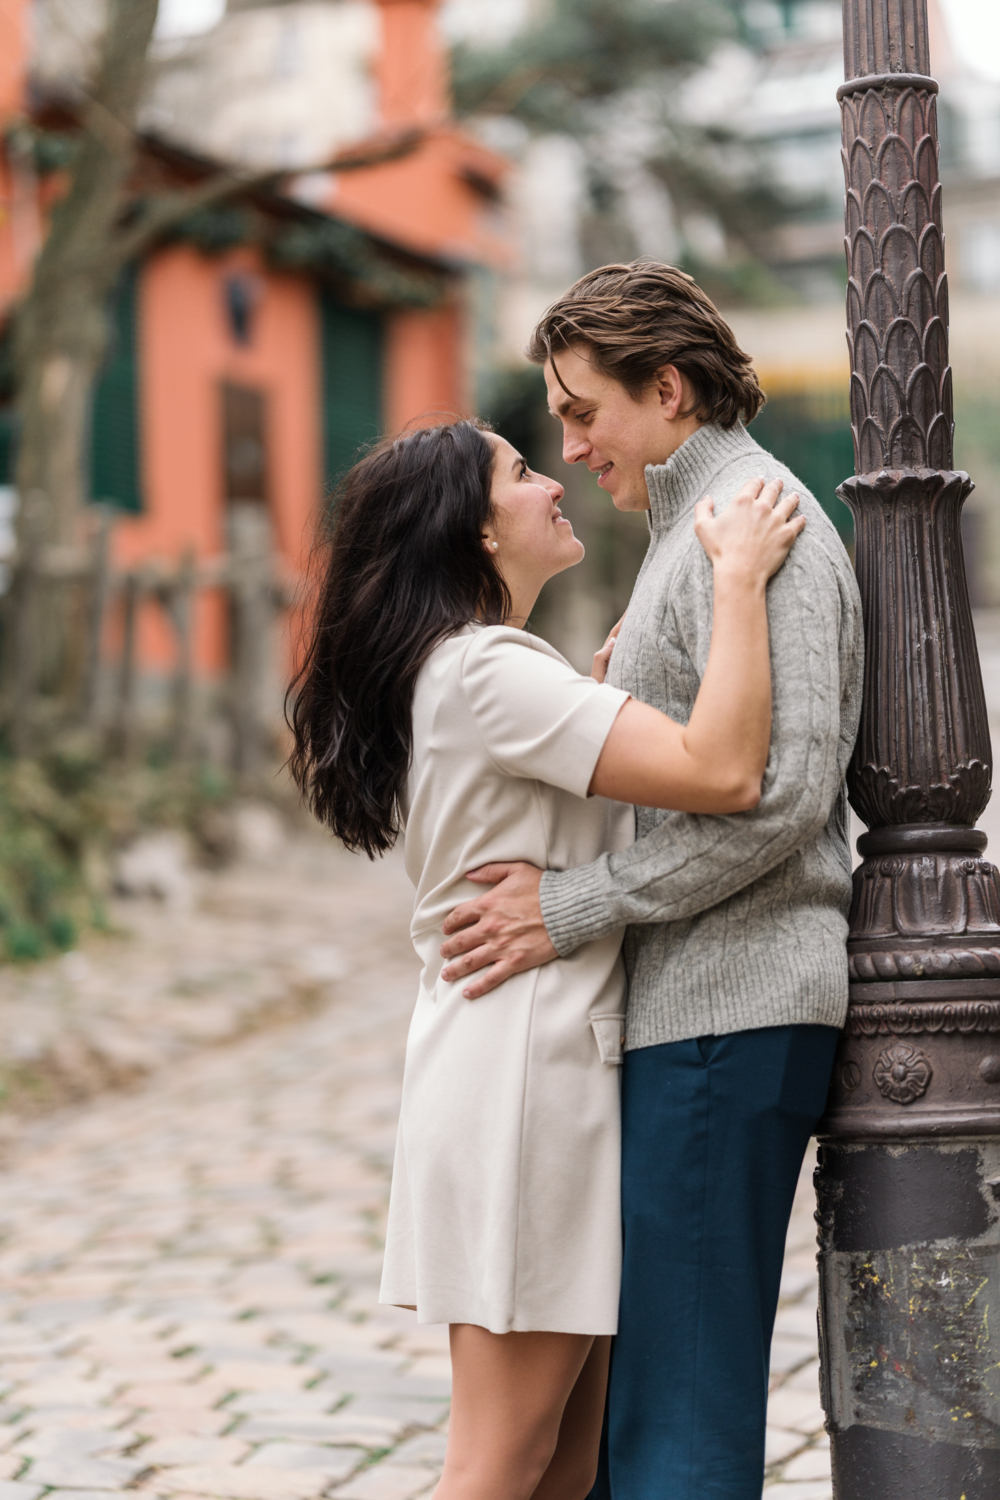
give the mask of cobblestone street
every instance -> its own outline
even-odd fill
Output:
[[[106,1500],[109,1494],[238,1500],[409,1500],[433,1489],[442,1459],[449,1384],[446,1329],[417,1327],[412,1314],[377,1307],[381,1232],[392,1152],[403,1046],[416,971],[406,935],[410,891],[397,858],[374,868],[308,840],[287,849],[276,868],[234,876],[245,940],[258,952],[294,932],[324,953],[334,944],[346,971],[319,1013],[173,1062],[131,1092],[106,1095],[7,1131],[0,1211],[0,1500]],[[776,1500],[823,1500],[830,1492],[816,1377],[814,1236],[807,1189],[793,1222],[776,1346],[769,1477]],[[199,920],[203,955],[208,937],[204,901],[200,915],[155,918],[175,925],[174,946],[183,955],[185,922]],[[219,950],[233,943],[232,915],[215,893]],[[147,942],[154,919],[147,913],[138,926]]]

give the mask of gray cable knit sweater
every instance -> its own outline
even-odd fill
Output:
[[[626,1046],[632,1049],[696,1037],[791,1023],[844,1024],[848,994],[846,919],[851,889],[845,775],[858,725],[862,664],[860,597],[848,556],[834,528],[814,498],[740,426],[730,430],[706,424],[663,465],[647,468],[651,540],[611,662],[608,680],[684,723],[690,715],[708,656],[712,623],[712,568],[692,529],[694,505],[709,493],[719,509],[752,477],[780,477],[800,494],[807,527],[767,589],[774,700],[772,742],[761,802],[751,813],[716,817],[637,808],[637,843],[587,866],[543,875],[540,900],[547,929],[561,956],[625,923],[629,996]]]

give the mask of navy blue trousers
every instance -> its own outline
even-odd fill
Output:
[[[619,1333],[614,1345],[600,1469],[590,1500],[761,1500],[769,1358],[788,1222],[805,1149],[824,1108],[839,1033],[830,1027],[790,1025],[650,1047],[626,1053],[623,1075],[623,1200],[624,1258]]]

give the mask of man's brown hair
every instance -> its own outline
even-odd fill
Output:
[[[733,333],[711,301],[690,276],[669,265],[648,261],[603,266],[584,275],[547,310],[533,332],[526,353],[533,363],[542,364],[551,359],[557,379],[567,393],[553,356],[573,346],[586,345],[598,370],[620,383],[637,399],[664,366],[673,365],[689,380],[694,392],[694,406],[688,413],[730,429],[740,418],[749,423],[766,401],[749,357],[739,348]]]

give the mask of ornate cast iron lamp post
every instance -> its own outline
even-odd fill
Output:
[[[861,731],[850,774],[851,801],[870,830],[860,841],[850,933],[851,1011],[836,1068],[817,1172],[824,1391],[838,1500],[999,1500],[1000,1479],[1000,883],[975,824],[990,794],[990,738],[962,558],[959,515],[972,481],[952,469],[952,407],[934,81],[929,73],[927,0],[844,0],[846,81],[841,90],[846,197],[851,398],[857,474],[838,491],[855,514],[858,576],[865,608],[866,676]]]

